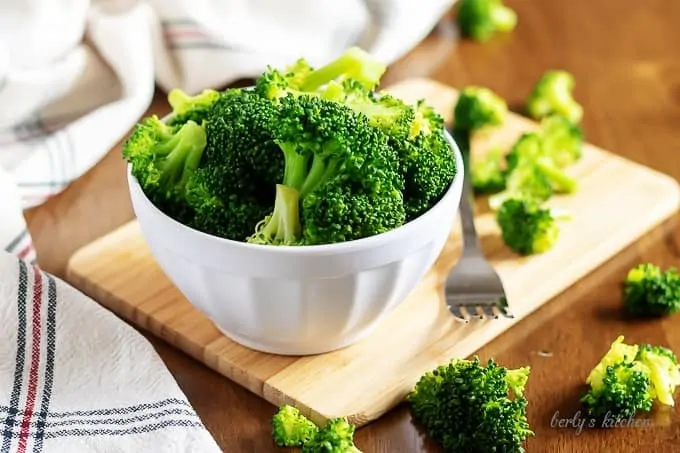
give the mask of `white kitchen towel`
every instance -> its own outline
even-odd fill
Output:
[[[220,453],[220,449],[202,423],[150,343],[130,327],[95,302],[65,283],[9,253],[0,251],[0,377],[0,453],[199,453]]]

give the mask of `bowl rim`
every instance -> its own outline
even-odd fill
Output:
[[[460,149],[448,130],[444,129],[444,134],[456,161],[456,174],[442,197],[427,211],[418,217],[398,227],[380,234],[339,243],[311,245],[279,246],[256,244],[224,238],[197,230],[174,219],[155,206],[142,189],[137,179],[132,173],[132,166],[128,162],[126,167],[129,190],[135,194],[137,199],[142,201],[145,210],[161,222],[180,231],[184,234],[191,235],[218,244],[246,251],[264,252],[282,255],[303,256],[329,254],[348,252],[350,248],[355,251],[376,248],[394,241],[401,236],[406,237],[412,237],[412,232],[416,230],[437,214],[434,212],[440,210],[444,204],[451,202],[457,192],[459,200],[462,195],[462,186],[465,175],[464,162]],[[135,215],[138,221],[139,215]],[[163,117],[163,121],[168,117]]]

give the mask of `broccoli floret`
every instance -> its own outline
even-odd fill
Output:
[[[459,4],[458,13],[458,21],[462,36],[469,37],[477,41],[484,42],[491,38],[497,32],[508,32],[514,30],[518,21],[516,12],[507,6],[500,0],[461,0]]]
[[[168,124],[173,125],[181,125],[191,120],[201,125],[207,118],[207,113],[210,107],[219,97],[219,92],[211,89],[204,90],[195,96],[190,96],[180,89],[172,89],[168,95],[168,101],[172,109],[172,113],[168,120]]]
[[[415,419],[425,428],[432,439],[443,447],[443,451],[474,453],[497,451],[520,453],[524,451],[522,444],[527,437],[534,435],[526,416],[527,398],[523,395],[530,371],[529,366],[512,370],[497,364],[491,358],[484,367],[476,356],[470,360],[456,359],[424,374],[407,397]]]
[[[583,135],[581,127],[573,123],[563,116],[555,114],[551,114],[541,119],[541,135],[544,151],[558,168],[563,168],[576,162],[582,157]]]
[[[578,188],[578,182],[555,164],[553,157],[547,153],[542,137],[538,132],[523,133],[510,150],[506,156],[507,166],[507,171],[512,172],[518,165],[532,165],[548,179],[556,192],[565,193],[574,193]]]
[[[343,85],[344,93],[343,102],[355,111],[368,117],[372,125],[378,128],[387,135],[389,145],[396,150],[401,174],[404,180],[403,194],[407,220],[413,220],[431,208],[443,195],[456,174],[455,160],[450,147],[443,134],[444,126],[443,118],[429,105],[422,99],[412,106],[386,93],[376,95],[352,80],[347,80]]]
[[[674,393],[677,387],[680,386],[680,366],[675,355],[670,349],[660,346],[655,346],[647,344],[641,344],[639,348],[636,360],[647,366],[649,370],[649,376],[652,387],[652,393],[655,399],[660,403],[669,406],[674,406]]]
[[[336,418],[327,422],[325,426],[318,431],[314,437],[303,445],[302,449],[302,453],[362,453],[354,442],[355,427],[349,423],[345,418]]]
[[[187,221],[191,217],[192,212],[186,200],[186,185],[198,168],[206,146],[206,132],[203,126],[190,120],[180,126],[171,126],[164,123],[155,115],[141,121],[135,128],[132,134],[124,143],[122,151],[123,157],[131,164],[131,172],[149,199],[163,212],[181,222]]]
[[[251,235],[256,224],[273,208],[276,195],[275,186],[283,176],[283,157],[271,134],[271,124],[276,120],[277,110],[271,102],[248,90],[234,89],[225,92],[211,105],[206,126],[207,140],[203,162],[189,185],[186,196],[196,213],[191,226],[207,233],[233,240],[244,241]]]
[[[586,379],[589,389],[581,399],[592,416],[599,417],[607,415],[624,418],[634,417],[638,412],[647,412],[651,410],[655,401],[668,406],[674,406],[673,394],[680,382],[680,367],[675,356],[671,350],[660,346],[625,344],[623,336],[619,336],[611,345],[608,351],[591,371]]]
[[[505,189],[490,196],[488,200],[489,207],[494,211],[498,211],[503,203],[508,200],[513,199],[527,200],[539,203],[545,202],[553,195],[554,191],[552,185],[546,176],[535,166],[530,163],[521,163],[505,176]]]
[[[257,225],[256,232],[247,240],[252,243],[279,245],[307,245],[342,242],[382,233],[403,224],[405,216],[400,189],[402,183],[398,170],[389,166],[397,160],[396,152],[387,145],[387,137],[371,125],[368,119],[343,104],[313,96],[291,96],[279,99],[278,119],[273,126],[273,135],[284,157],[284,174],[280,184],[287,186],[286,196],[277,198],[273,214]],[[302,205],[299,221],[288,217],[299,214],[289,208],[293,196],[295,190]],[[296,231],[279,231],[279,227],[296,228]],[[297,225],[301,225],[302,236],[296,233]]]
[[[606,367],[599,380],[597,385],[591,383],[591,387],[581,400],[586,406],[593,417],[602,417],[609,413],[612,416],[624,418],[634,417],[640,411],[648,411],[652,408],[653,400],[649,376],[649,370],[643,365],[638,362],[618,362]]]
[[[280,407],[276,414],[272,417],[272,436],[277,445],[281,447],[300,447],[312,439],[319,432],[318,428],[312,421],[307,418],[295,407],[289,405],[285,405]]]
[[[490,149],[482,156],[472,156],[470,170],[471,177],[471,181],[474,192],[478,194],[488,194],[502,192],[506,187],[506,174],[504,170],[504,153],[501,147],[496,146]]]
[[[657,317],[670,315],[680,311],[680,275],[674,267],[664,271],[652,263],[642,263],[630,269],[622,285],[622,300],[624,308],[628,313],[634,316],[650,316]]]
[[[529,115],[533,118],[537,120],[541,119],[551,114],[558,114],[566,118],[574,124],[580,123],[583,115],[583,107],[573,98],[573,93],[575,82],[574,76],[569,72],[562,70],[551,70],[545,72],[538,81],[534,87],[527,100],[526,108]]]
[[[318,95],[325,93],[324,97],[333,97],[339,94],[336,84],[348,79],[352,79],[368,90],[373,90],[378,84],[382,76],[386,70],[386,66],[358,47],[351,47],[336,59],[318,68],[312,68],[304,59],[300,59],[293,65],[283,70],[270,67],[256,80],[255,90],[268,99],[276,99],[284,97],[289,94],[299,95],[304,93]],[[330,83],[332,87],[330,93],[325,90]]]
[[[543,253],[551,249],[557,241],[560,231],[558,221],[569,219],[571,214],[554,209],[543,208],[540,204],[532,200],[508,199],[499,208],[496,218],[501,231],[501,235],[504,242],[510,249],[519,254],[524,256]]]
[[[490,127],[502,125],[505,121],[508,112],[508,108],[505,100],[488,88],[475,86],[470,86],[463,89],[460,93],[454,108],[453,126],[455,130],[472,133],[485,127]]]

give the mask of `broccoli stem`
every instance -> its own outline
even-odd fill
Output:
[[[338,159],[328,158],[324,157],[322,153],[315,153],[311,159],[311,165],[309,165],[310,158],[308,153],[302,153],[298,152],[297,145],[290,143],[278,143],[284,154],[284,163],[285,161],[283,184],[297,190],[301,199],[321,185],[336,174],[339,167],[339,163]]]
[[[559,192],[568,193],[573,193],[578,187],[576,181],[558,168],[542,159],[539,159],[536,164],[540,171],[544,173],[547,177],[556,187]]]
[[[350,48],[339,57],[323,66],[316,69],[309,73],[301,84],[300,90],[304,92],[312,92],[316,91],[324,85],[342,76],[355,78],[368,89],[372,89],[377,85],[385,70],[385,66],[370,57],[370,55],[358,48]]]
[[[164,156],[160,184],[163,189],[168,191],[176,187],[183,188],[194,171],[198,168],[206,143],[206,135],[204,129],[193,121],[190,121],[185,124],[173,135],[166,140],[154,146],[152,152],[158,156]]]
[[[172,109],[174,114],[181,114],[199,105],[208,105],[214,101],[220,94],[216,91],[211,89],[207,89],[194,96],[191,96],[179,89],[172,89],[168,95],[168,102]]]
[[[299,212],[299,192],[294,188],[281,184],[277,184],[276,189],[275,203],[273,213],[257,225],[255,234],[247,240],[251,243],[281,245],[292,245],[298,242],[301,234],[301,228]]]

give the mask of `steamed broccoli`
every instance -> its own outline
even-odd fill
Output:
[[[562,70],[551,70],[544,73],[535,85],[527,100],[526,106],[528,114],[533,118],[537,120],[554,113],[558,114],[566,118],[574,124],[580,123],[583,115],[583,107],[573,98],[573,91],[575,83],[574,76],[569,72]]]
[[[298,409],[289,405],[282,405],[272,419],[272,436],[277,445],[281,447],[300,447],[304,444],[312,439],[319,431],[317,426],[310,420],[300,413]]]
[[[367,90],[362,86],[350,80],[343,83],[343,95],[342,102],[356,112],[366,116],[372,125],[382,131],[387,136],[388,144],[397,152],[401,176],[403,180],[403,193],[406,221],[415,219],[431,208],[444,194],[455,176],[457,169],[450,147],[444,135],[444,119],[422,99],[411,105],[386,93],[376,94]]]
[[[397,154],[387,145],[387,137],[371,125],[366,117],[358,114],[343,104],[313,96],[301,95],[281,98],[276,122],[272,125],[274,138],[284,157],[284,174],[280,183],[287,190],[278,189],[273,213],[256,226],[255,233],[247,240],[252,243],[283,245],[310,245],[348,241],[386,232],[403,224],[405,217],[399,170],[390,167],[390,162],[397,162]],[[290,209],[301,202],[301,210]]]
[[[505,121],[508,113],[508,108],[505,100],[488,88],[476,86],[467,86],[460,93],[454,108],[453,126],[455,130],[472,133],[485,127],[502,125]]]
[[[166,122],[170,125],[180,125],[185,123],[190,120],[200,124],[206,119],[207,113],[210,107],[219,97],[219,92],[211,89],[207,89],[194,96],[190,96],[180,89],[172,89],[168,95],[168,102],[172,109],[172,113]]]
[[[343,418],[336,418],[327,422],[327,424],[318,431],[314,437],[303,445],[302,449],[302,453],[361,453],[354,443],[354,438],[355,428]]]
[[[664,271],[652,263],[642,263],[630,269],[622,285],[622,301],[625,310],[633,316],[667,316],[680,311],[680,275],[675,268],[670,268]]]
[[[344,418],[335,418],[330,420],[321,428],[316,425],[297,409],[289,405],[285,405],[280,407],[272,419],[272,435],[276,444],[281,447],[301,447],[302,453],[361,453],[354,442],[355,427]]]
[[[181,222],[188,222],[192,215],[192,211],[186,200],[186,186],[198,168],[206,145],[206,133],[204,127],[190,120],[180,126],[171,126],[164,123],[155,115],[145,119],[137,125],[129,138],[124,142],[122,153],[131,166],[131,173],[137,180],[149,199],[168,215]]]
[[[581,127],[573,123],[563,116],[556,114],[550,114],[541,120],[541,129],[540,133],[545,154],[549,156],[554,164],[559,168],[564,168],[576,162],[582,157],[583,137],[583,133]]]
[[[624,344],[624,336],[619,336],[611,345],[608,351],[591,371],[585,380],[589,387],[581,399],[593,417],[611,416],[621,418],[634,417],[637,413],[650,411],[655,401],[670,406],[674,405],[673,394],[680,381],[680,367],[674,354],[668,349],[660,346]]]
[[[567,193],[574,193],[578,188],[578,183],[575,179],[564,172],[555,162],[552,155],[548,154],[548,150],[545,145],[543,138],[539,133],[533,132],[523,134],[512,147],[506,156],[507,166],[507,171],[512,172],[517,166],[524,165],[530,165],[535,167],[538,172],[542,173],[551,184],[556,192]]]
[[[490,196],[488,200],[489,207],[496,212],[506,200],[514,199],[525,200],[540,203],[547,201],[553,195],[554,191],[551,182],[539,168],[530,162],[526,163],[522,162],[514,167],[511,172],[505,174],[505,189]]]
[[[243,241],[252,234],[255,225],[274,207],[276,183],[283,177],[283,159],[271,133],[271,124],[276,121],[277,110],[271,102],[248,90],[234,89],[221,94],[208,111],[206,125],[207,143],[202,164],[187,187],[187,198],[196,213],[191,226],[202,231],[232,240]]]
[[[501,230],[501,235],[504,242],[510,249],[521,255],[529,255],[543,253],[551,249],[555,244],[559,236],[560,230],[558,221],[569,219],[571,214],[554,209],[545,208],[535,201],[519,199],[508,199],[500,207],[496,216],[497,222]]]
[[[477,453],[493,451],[519,453],[524,451],[522,445],[526,438],[534,435],[526,416],[527,398],[523,395],[530,371],[529,366],[512,370],[497,364],[491,358],[484,367],[476,356],[470,360],[456,359],[424,374],[407,397],[415,419],[425,428],[432,439],[443,447],[444,452],[456,452]]]
[[[382,76],[386,70],[386,66],[358,47],[353,47],[348,49],[335,59],[318,68],[314,68],[304,59],[299,59],[293,64],[282,70],[270,67],[256,80],[255,90],[268,99],[275,99],[284,97],[289,94],[299,95],[304,93],[333,98],[339,94],[336,90],[343,81],[350,79],[361,85],[367,90],[373,90],[378,84]],[[325,89],[331,83],[331,93],[335,92],[336,94],[325,93]]]
[[[471,167],[470,169],[472,186],[475,192],[480,194],[489,193],[497,193],[506,189],[506,175],[504,171],[504,153],[501,147],[496,146],[492,148],[483,156],[475,156],[471,161]]]
[[[497,32],[508,32],[513,30],[517,24],[517,15],[515,11],[508,7],[500,0],[460,0],[458,11],[458,22],[463,36],[470,37],[478,41],[482,42],[486,41],[490,38]]]

